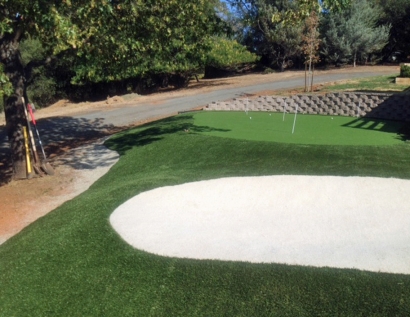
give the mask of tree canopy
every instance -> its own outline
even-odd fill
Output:
[[[21,59],[19,49],[20,41],[26,37],[37,37],[43,44],[46,52],[56,55],[66,51],[72,51],[77,57],[73,66],[75,73],[74,81],[106,81],[138,76],[150,72],[183,72],[194,69],[203,64],[210,46],[210,39],[217,21],[214,9],[214,1],[202,0],[127,0],[123,1],[107,0],[93,0],[89,1],[71,0],[0,0],[0,60],[4,69],[0,74],[0,86],[6,94],[5,105],[6,120],[9,128],[8,134],[12,150],[15,173],[23,175],[24,169],[22,128],[25,124],[23,100],[26,88],[25,67]]]
[[[390,32],[389,42],[383,50],[385,59],[392,61],[402,60],[408,56],[410,51],[410,18],[409,20],[410,12],[410,0],[375,0],[373,1],[382,8],[382,15],[379,21],[380,24],[389,24],[392,26]],[[394,56],[393,60],[391,58],[393,54],[399,54]]]
[[[366,59],[369,54],[379,51],[387,44],[389,36],[390,25],[377,25],[382,13],[381,8],[367,0],[358,0],[353,3],[349,9],[341,12],[330,12],[324,16],[323,29],[324,36],[322,52],[329,61],[338,64],[342,64],[352,60],[354,67],[359,57]]]
[[[319,12],[324,10],[329,11],[338,11],[342,10],[346,8],[351,4],[351,0],[295,0],[296,9],[288,10],[284,12],[275,12],[272,16],[272,21],[285,23],[290,24],[299,23],[299,21],[309,16],[312,11],[316,11]]]

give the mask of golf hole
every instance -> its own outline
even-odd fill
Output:
[[[110,217],[111,225],[124,240],[135,248],[162,256],[199,259],[211,259],[260,263],[280,263],[321,267],[352,268],[371,271],[410,274],[410,199],[410,181],[390,178],[295,176],[266,176],[225,178],[159,188],[142,193],[132,198],[116,209]]]

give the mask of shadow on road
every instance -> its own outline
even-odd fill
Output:
[[[37,126],[48,161],[53,165],[65,164],[75,169],[92,169],[109,163],[98,159],[105,148],[101,145],[88,148],[88,153],[81,153],[77,152],[67,153],[81,146],[94,143],[101,139],[119,131],[123,129],[115,126],[105,124],[103,119],[88,120],[83,118],[63,117],[53,117],[39,120],[38,119]],[[4,126],[0,130],[0,186],[9,182],[12,177],[12,163],[10,159],[10,153],[8,139]],[[88,158],[94,155],[97,159],[85,159],[79,154],[89,154]],[[37,141],[37,149],[40,159],[44,159]],[[36,136],[34,129],[32,134]]]

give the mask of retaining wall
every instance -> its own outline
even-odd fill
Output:
[[[294,112],[298,106],[298,112],[302,113],[311,114],[351,116],[357,116],[393,120],[410,121],[410,94],[406,93],[393,94],[385,93],[363,93],[341,92],[342,93],[314,94],[308,94],[294,95],[289,97],[273,96],[262,96],[250,99],[246,98],[238,98],[231,101],[219,102],[214,102],[206,106],[203,110],[236,111],[262,111],[283,112],[285,107],[288,112]]]

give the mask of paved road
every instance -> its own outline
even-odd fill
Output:
[[[79,115],[74,117],[93,121],[97,120],[107,125],[122,126],[130,124],[134,122],[148,120],[154,118],[167,116],[180,112],[190,110],[197,107],[205,105],[214,101],[220,101],[227,100],[249,94],[255,94],[262,91],[271,90],[290,89],[304,86],[304,73],[301,71],[301,75],[296,78],[278,79],[272,82],[243,87],[231,88],[224,88],[201,94],[170,99],[159,105],[153,105],[149,103],[140,104],[130,107],[101,112],[97,111]],[[376,76],[382,74],[396,74],[397,70],[375,72],[367,70],[367,71],[350,73],[336,73],[317,75],[314,80],[316,84],[341,80]]]

